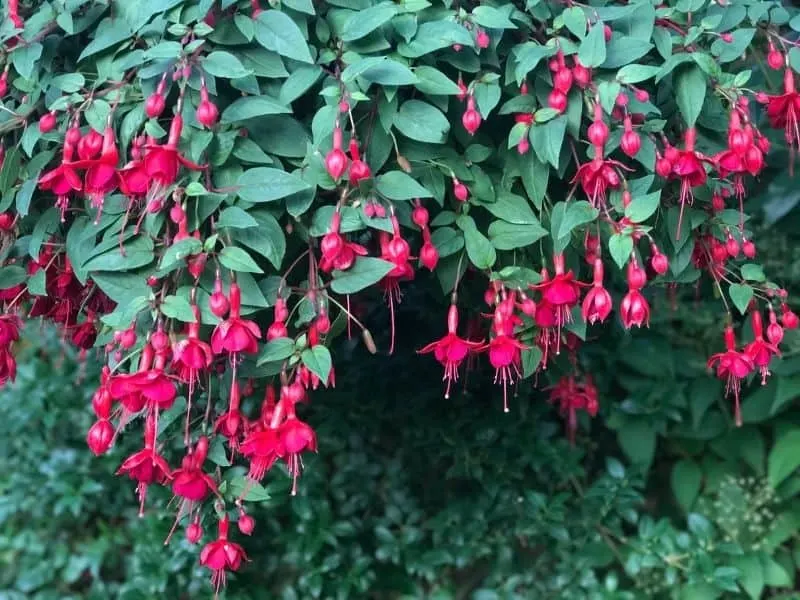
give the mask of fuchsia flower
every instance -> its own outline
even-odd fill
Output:
[[[191,170],[201,170],[205,167],[188,160],[180,153],[178,146],[183,125],[182,117],[176,113],[172,120],[167,143],[162,145],[151,143],[145,146],[147,150],[144,157],[144,170],[156,185],[152,188],[160,192],[175,183],[180,167],[183,166]]]
[[[366,256],[368,252],[363,246],[346,240],[339,232],[341,221],[341,214],[337,209],[332,216],[328,232],[322,239],[320,245],[322,256],[319,265],[320,269],[324,272],[329,272],[335,269],[343,271],[349,269],[354,263],[357,256]]]
[[[62,162],[55,168],[39,177],[38,186],[41,191],[50,191],[57,196],[56,207],[60,210],[62,223],[65,219],[65,213],[69,205],[69,195],[73,192],[80,192],[83,188],[83,182],[72,161],[74,150],[74,146],[65,141],[62,156]]]
[[[447,382],[444,398],[449,398],[452,381],[457,381],[461,363],[466,359],[470,352],[479,351],[483,343],[460,338],[457,334],[458,320],[458,311],[455,304],[450,305],[447,322],[448,332],[444,337],[423,347],[417,353],[424,354],[433,352],[436,359],[444,368],[443,381]]]
[[[251,480],[260,481],[277,460],[286,454],[277,428],[267,427],[256,429],[247,434],[244,440],[240,445],[240,452],[250,463],[248,476]]]
[[[603,286],[603,279],[604,275],[602,259],[598,258],[594,262],[594,278],[592,287],[586,295],[582,305],[582,315],[585,321],[593,324],[597,321],[604,322],[612,310],[613,304],[610,294]]]
[[[704,185],[708,179],[704,164],[713,164],[712,160],[703,154],[695,150],[697,131],[693,126],[686,130],[684,141],[685,145],[685,150],[679,150],[671,146],[666,147],[664,158],[665,164],[669,164],[670,170],[667,178],[680,181],[680,211],[676,234],[676,239],[680,238],[683,214],[686,204],[692,205],[694,199],[693,188]]]
[[[151,411],[155,409],[168,410],[173,404],[177,394],[174,382],[164,371],[166,360],[166,353],[154,353],[152,345],[148,341],[143,348],[138,371],[134,373],[113,375],[109,383],[109,391],[113,399],[120,400],[127,413],[136,413],[146,407]]]
[[[99,157],[82,160],[72,163],[75,168],[85,169],[83,191],[90,200],[93,207],[98,209],[97,221],[101,215],[105,196],[116,190],[119,185],[119,177],[117,171],[119,159],[119,153],[116,142],[115,133],[112,127],[108,125],[103,134],[101,151]]]
[[[487,345],[489,360],[492,366],[496,370],[494,383],[502,382],[504,395],[504,412],[509,412],[507,397],[507,386],[514,383],[521,375],[521,351],[528,348],[514,337],[503,333],[492,338]]]
[[[623,324],[625,329],[629,329],[633,326],[641,327],[643,323],[649,326],[650,307],[648,302],[638,289],[630,289],[623,299],[620,305],[620,312]]]
[[[800,95],[796,92],[794,74],[791,68],[787,67],[784,72],[784,94],[770,96],[763,93],[758,100],[765,104],[768,118],[772,127],[778,129],[784,129],[786,142],[792,148],[796,149],[800,144]]]
[[[763,324],[761,312],[755,309],[751,314],[752,318],[752,328],[754,340],[745,346],[744,351],[752,360],[756,368],[760,371],[762,378],[762,385],[766,383],[766,380],[770,373],[768,366],[773,356],[779,356],[780,352],[776,345],[765,340],[763,334]]]
[[[247,556],[243,548],[238,544],[228,541],[229,518],[226,514],[219,522],[217,539],[205,545],[200,554],[200,564],[212,570],[212,584],[215,589],[215,597],[219,595],[219,590],[226,585],[226,571],[238,571],[243,561],[248,561]]]
[[[218,417],[214,425],[214,431],[222,434],[228,439],[228,443],[232,450],[238,449],[239,445],[239,438],[247,426],[247,419],[240,411],[241,394],[238,381],[232,377],[228,410]]]
[[[742,425],[740,402],[741,380],[748,376],[755,368],[754,360],[745,352],[736,351],[736,341],[733,329],[730,325],[725,328],[724,337],[727,351],[712,355],[708,361],[707,365],[710,370],[716,366],[717,377],[726,381],[726,395],[733,393],[735,401],[735,420],[737,427]]]
[[[551,387],[549,400],[551,404],[558,403],[561,415],[567,418],[567,435],[571,444],[575,444],[575,434],[577,430],[577,410],[585,410],[592,417],[596,416],[599,408],[599,398],[597,390],[588,376],[586,382],[582,383],[577,382],[574,376],[570,375],[561,379],[556,385]]]
[[[576,280],[573,271],[566,271],[564,258],[563,254],[556,254],[553,258],[555,274],[551,279],[546,269],[542,269],[543,279],[541,283],[529,286],[532,290],[537,290],[541,293],[542,301],[537,305],[536,316],[537,323],[542,327],[542,323],[549,321],[548,317],[552,316],[553,325],[556,329],[556,354],[560,353],[561,328],[566,324],[572,322],[572,308],[577,305],[580,299],[580,287],[586,285]],[[548,346],[544,351],[546,356],[548,352],[549,342],[552,336],[548,335],[545,340]]]
[[[229,296],[230,310],[228,318],[217,325],[211,337],[211,348],[214,354],[229,353],[233,359],[240,352],[252,354],[258,352],[258,340],[262,337],[258,326],[255,322],[240,318],[241,300],[241,291],[237,283],[231,283]]]
[[[593,159],[580,165],[571,183],[579,183],[593,207],[602,208],[606,206],[608,190],[618,189],[622,181],[617,169],[631,170],[619,161],[603,158],[602,153],[597,153]]]
[[[157,425],[155,415],[151,413],[147,417],[145,423],[145,444],[143,449],[128,457],[118,469],[117,475],[127,474],[132,480],[137,481],[137,491],[140,501],[140,517],[144,512],[144,505],[148,486],[152,484],[163,484],[167,481],[172,479],[171,471],[165,459],[156,452],[155,443]]]
[[[196,385],[199,381],[200,374],[209,368],[213,359],[213,355],[210,345],[200,339],[200,312],[197,306],[193,303],[192,310],[196,321],[187,324],[187,336],[172,345],[172,367],[179,380],[188,385],[188,390],[190,402]]]
[[[316,452],[317,448],[316,434],[310,426],[296,417],[294,403],[287,402],[286,407],[287,418],[280,427],[278,432],[280,439],[280,443],[284,452],[283,456],[293,480],[291,494],[296,496],[297,488],[297,481],[302,469],[300,454],[304,451],[308,450]]]
[[[175,495],[191,502],[200,502],[206,498],[209,493],[217,493],[217,486],[214,481],[202,468],[208,453],[208,439],[201,435],[193,451],[191,451],[183,458],[181,466],[172,473],[172,490]]]

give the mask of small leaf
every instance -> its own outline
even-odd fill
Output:
[[[602,22],[596,22],[591,28],[579,47],[578,57],[582,65],[588,68],[593,68],[598,67],[606,61],[606,43],[605,39],[604,26]]]
[[[617,266],[621,269],[626,265],[632,253],[634,244],[631,235],[615,234],[609,238],[609,251]]]
[[[746,313],[748,306],[754,295],[754,291],[752,287],[746,284],[731,284],[729,288],[729,295],[733,303],[742,315]]]
[[[410,176],[401,171],[390,171],[381,175],[377,179],[377,191],[386,198],[392,200],[407,200],[415,198],[434,197],[431,193]]]
[[[767,479],[772,488],[776,488],[800,466],[800,429],[792,429],[777,439],[768,457],[767,464]]]
[[[266,363],[273,362],[282,361],[290,357],[295,352],[295,341],[289,338],[277,338],[267,342],[264,347],[257,360],[257,365],[261,365]]]
[[[491,242],[494,247],[499,250],[511,250],[524,247],[529,246],[547,235],[547,231],[539,224],[515,224],[500,220],[490,223],[488,230],[488,235]]]
[[[554,167],[558,168],[560,154],[564,141],[566,130],[567,121],[566,117],[562,116],[551,120],[543,124],[536,124],[530,128],[529,136],[533,150],[538,158],[544,163],[548,163]]]
[[[360,60],[348,66],[342,73],[342,81],[346,83],[354,81],[359,77],[373,83],[395,86],[417,84],[417,77],[406,65],[386,57],[369,57]]]
[[[244,171],[239,177],[237,184],[239,197],[246,201],[255,203],[275,201],[286,197],[292,194],[308,189],[310,185],[299,177],[281,170],[267,167],[258,167]]]
[[[207,55],[202,61],[202,67],[208,73],[217,77],[236,79],[252,74],[252,72],[244,67],[237,57],[228,52],[220,51],[214,51]]]
[[[631,202],[625,209],[625,214],[629,219],[635,223],[640,223],[644,221],[654,214],[660,204],[661,194],[661,190],[647,194],[638,195],[633,198]]]
[[[304,37],[299,27],[287,14],[277,10],[266,10],[259,15],[255,22],[255,38],[260,45],[281,55],[301,62],[310,63],[314,62]]]
[[[411,139],[418,141],[432,143],[444,143],[451,126],[445,115],[440,110],[428,103],[418,100],[407,100],[400,108],[394,118],[394,125],[402,134]]]
[[[269,115],[290,113],[292,110],[267,96],[261,95],[259,96],[248,96],[238,99],[229,105],[222,113],[221,118],[221,123],[231,123],[258,117]]]
[[[706,77],[700,68],[694,65],[683,65],[675,69],[673,77],[673,85],[677,103],[681,113],[689,127],[694,127],[702,109],[707,91],[707,81]]]
[[[234,246],[226,246],[219,255],[220,263],[225,267],[233,271],[255,273],[263,273],[263,271],[255,262],[245,250]]]
[[[202,243],[195,238],[189,237],[174,243],[168,248],[162,257],[159,266],[159,271],[164,271],[169,270],[186,258],[200,253],[202,250]]]
[[[232,206],[223,210],[220,214],[216,222],[216,228],[229,228],[244,229],[258,226],[258,223],[252,216],[242,209],[236,206]]]
[[[166,316],[187,323],[192,323],[196,321],[191,305],[186,298],[179,296],[171,295],[166,297],[159,307],[162,313]]]
[[[308,369],[318,377],[323,384],[327,387],[328,379],[332,366],[332,359],[328,348],[323,345],[319,344],[311,348],[305,349],[301,354],[301,361]]]
[[[496,251],[492,243],[478,230],[473,218],[462,214],[457,220],[457,224],[464,234],[465,245],[468,257],[474,266],[479,269],[488,269],[492,267],[496,261]]]
[[[241,498],[243,495],[243,500],[250,502],[264,502],[270,499],[271,496],[264,486],[241,475],[230,480],[228,490],[233,498]]]
[[[593,208],[589,202],[585,201],[570,202],[566,208],[557,233],[554,237],[558,239],[568,236],[578,226],[594,221],[599,213],[597,209]]]
[[[501,10],[487,5],[482,5],[475,7],[472,11],[472,16],[475,22],[484,27],[491,29],[516,29],[516,27]]]
[[[366,9],[355,12],[345,21],[344,26],[342,30],[341,39],[346,42],[357,40],[364,37],[389,21],[397,13],[397,9],[391,2],[385,2]]]
[[[616,78],[619,83],[626,84],[635,84],[649,79],[655,76],[660,70],[660,66],[649,66],[634,64],[630,64],[622,67],[617,74]]]
[[[700,491],[702,480],[702,472],[699,466],[693,461],[687,459],[677,462],[673,468],[671,475],[671,487],[676,498],[681,507],[687,512],[691,511],[692,506]]]
[[[394,264],[389,261],[372,257],[359,257],[351,268],[345,271],[334,270],[331,285],[332,290],[339,294],[352,294],[360,291],[378,282],[394,268]]]
[[[543,354],[539,347],[534,345],[534,346],[521,351],[521,359],[523,370],[523,378],[526,378],[534,374],[538,368],[542,358]]]

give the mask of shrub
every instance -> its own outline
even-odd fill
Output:
[[[175,496],[174,524],[195,544],[217,590],[249,561],[241,537],[274,526],[249,514],[285,485],[266,471],[284,469],[296,496],[305,460],[333,486],[349,464],[307,460],[328,426],[332,448],[352,430],[372,445],[370,418],[358,421],[351,404],[305,409],[311,391],[361,380],[360,395],[407,403],[406,423],[388,410],[387,435],[403,448],[432,417],[430,405],[395,397],[398,366],[375,379],[377,352],[431,354],[444,370],[444,411],[463,410],[463,427],[483,439],[508,441],[492,487],[453,455],[436,456],[428,439],[423,464],[460,474],[416,514],[410,499],[373,526],[377,567],[357,553],[340,562],[326,560],[301,524],[302,552],[287,542],[287,557],[314,572],[297,579],[305,594],[341,596],[384,586],[394,567],[417,585],[462,586],[458,570],[469,565],[486,587],[474,594],[615,594],[617,563],[645,594],[678,585],[693,598],[787,583],[786,553],[773,555],[795,526],[768,522],[791,494],[774,496],[794,476],[796,432],[779,428],[764,471],[765,440],[755,429],[727,430],[776,415],[796,395],[789,379],[768,379],[773,361],[800,323],[778,278],[787,274],[760,265],[745,199],[774,145],[791,166],[798,143],[795,33],[800,17],[778,2],[575,5],[555,3],[312,2],[293,0],[267,8],[258,3],[198,1],[24,5],[8,0],[3,29],[3,159],[0,171],[0,292],[7,311],[0,320],[0,380],[14,380],[21,316],[52,320],[82,353],[103,356],[86,442],[97,456],[144,433],[116,471],[136,484],[140,507]],[[647,470],[668,467],[680,508],[690,511],[686,531],[640,514]],[[535,462],[515,464],[526,416],[551,411],[541,400],[529,405],[525,378],[539,384],[564,421],[565,443],[546,418],[536,427]],[[490,393],[478,377],[485,356],[503,396],[503,428],[495,404],[465,408],[456,386]],[[715,468],[702,443],[726,449],[754,469],[753,476]],[[359,570],[350,588],[324,589],[325,573],[346,565]],[[474,515],[467,526],[447,511],[464,485]],[[566,449],[592,427],[598,452]],[[632,476],[603,438],[610,432],[634,467]],[[469,557],[443,542],[454,537],[458,529]],[[670,441],[663,463],[654,462],[660,437]],[[401,475],[391,488],[424,493]],[[524,524],[509,542],[511,513]],[[753,379],[765,386],[740,401]],[[526,493],[515,493],[510,481],[527,481]],[[303,499],[289,506],[305,521]],[[402,557],[419,540],[421,553]],[[632,525],[641,544],[629,544]],[[600,413],[605,429],[589,423]],[[334,495],[336,510],[350,510]]]

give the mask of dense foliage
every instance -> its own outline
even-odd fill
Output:
[[[265,8],[259,1],[171,0],[20,3],[7,0],[2,28],[0,215],[0,382],[16,379],[23,317],[51,320],[82,354],[102,357],[86,440],[95,455],[127,449],[115,472],[135,484],[141,515],[153,499],[172,513],[165,537],[194,543],[217,591],[250,561],[271,561],[243,545],[245,536],[278,538],[288,514],[300,521],[273,564],[277,574],[306,567],[286,585],[323,597],[382,591],[397,574],[405,594],[439,586],[478,597],[599,594],[614,598],[623,571],[638,590],[704,597],[790,584],[793,557],[779,545],[795,532],[792,508],[800,433],[782,423],[768,441],[752,426],[787,409],[796,392],[790,379],[769,377],[791,367],[792,335],[800,320],[790,307],[784,251],[775,265],[762,264],[746,199],[753,186],[770,184],[767,164],[791,172],[800,137],[798,14],[775,1],[571,2],[288,1]],[[687,527],[642,504],[647,482],[666,468]],[[434,358],[444,371],[444,388],[399,398],[398,381],[420,384]],[[375,549],[328,560],[321,547],[373,532]],[[256,521],[257,507],[283,488],[296,499]],[[71,566],[75,584],[98,582],[97,560]],[[404,451],[374,467],[363,457],[375,446]],[[750,466],[752,476],[713,462],[715,455]],[[768,220],[791,211],[791,201],[766,206]],[[377,353],[396,357],[380,380]],[[466,455],[441,450],[459,435]],[[663,461],[653,461],[661,437],[669,440]],[[616,441],[633,468],[625,468],[609,440]],[[455,481],[428,491],[443,471]],[[493,369],[496,388],[487,385],[483,362]],[[551,404],[564,423],[553,427]],[[351,576],[325,576],[347,566]],[[427,427],[438,418],[452,430]],[[359,406],[343,401],[358,390]],[[314,488],[329,504],[313,503]]]

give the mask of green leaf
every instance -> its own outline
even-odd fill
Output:
[[[391,2],[385,2],[363,10],[358,11],[353,13],[345,22],[341,35],[341,39],[346,42],[357,40],[364,37],[385,24],[397,13],[397,8]]]
[[[740,574],[739,580],[740,584],[751,599],[758,600],[762,595],[765,586],[764,575],[764,570],[758,555],[752,554],[748,554],[743,556],[730,556],[731,565],[739,570]]]
[[[619,83],[626,84],[635,84],[649,79],[655,76],[661,68],[657,66],[649,66],[634,64],[630,64],[622,67],[617,74],[616,78]]]
[[[416,198],[433,197],[431,193],[410,176],[401,171],[389,171],[379,176],[376,181],[376,188],[379,193],[388,199],[393,200],[407,200]]]
[[[535,215],[526,199],[520,196],[507,192],[500,191],[495,202],[481,205],[496,217],[510,223],[524,225],[528,224],[536,225],[540,225],[538,218]]]
[[[259,96],[248,96],[238,99],[232,103],[222,112],[221,121],[223,124],[236,122],[263,116],[277,114],[286,114],[291,112],[291,109],[281,104],[268,96],[261,95]]]
[[[570,32],[580,39],[584,38],[586,34],[587,22],[586,14],[582,8],[576,6],[572,6],[564,10],[561,14],[561,18],[564,24]]]
[[[702,472],[699,466],[694,462],[688,459],[677,462],[673,468],[671,475],[671,486],[674,494],[680,506],[687,512],[691,511],[692,506],[700,491],[702,480]]]
[[[752,28],[738,28],[730,33],[732,39],[730,42],[726,42],[719,38],[714,41],[711,47],[711,51],[716,57],[720,64],[734,61],[740,59],[750,45],[753,39],[756,30]]]
[[[24,282],[27,278],[26,270],[22,267],[17,265],[9,265],[0,267],[0,290],[4,290],[12,288]]]
[[[627,420],[617,432],[618,440],[621,447],[631,462],[640,465],[644,468],[648,468],[651,464],[654,456],[656,444],[656,433],[648,421],[641,419]]]
[[[281,55],[301,62],[310,63],[314,62],[302,32],[294,21],[286,14],[277,10],[266,10],[259,15],[255,22],[255,38],[260,45]]]
[[[29,44],[16,46],[11,54],[12,63],[16,71],[25,79],[32,79],[34,74],[34,70],[42,54],[43,48],[42,44],[36,42]]]
[[[423,65],[415,68],[414,71],[417,81],[414,85],[420,91],[426,94],[437,95],[458,95],[460,90],[457,84],[440,71],[432,67]]]
[[[626,265],[633,251],[634,242],[631,236],[617,233],[611,236],[608,244],[610,253],[617,266],[621,269]]]
[[[482,5],[475,7],[472,11],[473,20],[483,27],[491,29],[516,29],[516,27],[501,10],[487,5]]]
[[[515,68],[515,79],[519,85],[527,76],[532,71],[536,68],[541,60],[554,54],[556,49],[544,46],[534,42],[527,42],[514,47],[514,51],[517,59],[517,64]]]
[[[166,297],[159,307],[162,313],[166,316],[187,323],[192,323],[196,321],[191,305],[186,298],[179,296],[171,295]]]
[[[281,199],[298,192],[308,189],[310,185],[299,177],[281,170],[267,167],[258,167],[244,171],[239,177],[237,184],[239,197],[248,202],[256,203],[269,202]]]
[[[465,245],[468,257],[474,266],[479,269],[488,269],[492,267],[496,261],[496,251],[492,243],[477,228],[473,219],[465,214],[457,218],[457,224],[464,234]]]
[[[772,488],[776,488],[800,466],[800,429],[795,428],[787,432],[778,438],[768,456],[767,465],[767,479]]]
[[[37,186],[38,180],[38,174],[36,177],[26,180],[21,186],[16,195],[15,201],[18,214],[22,217],[27,216],[29,211],[31,201]]]
[[[223,210],[220,214],[216,222],[216,228],[227,228],[244,229],[258,226],[258,223],[252,216],[242,209],[236,206],[232,206]]]
[[[354,294],[376,283],[385,277],[395,266],[392,262],[377,258],[371,257],[358,257],[352,267],[346,271],[334,270],[331,284],[331,288],[335,293],[342,294]]]
[[[746,313],[748,306],[754,295],[754,291],[752,287],[746,284],[731,284],[729,288],[729,295],[734,305],[743,316]]]
[[[265,211],[261,210],[252,212],[249,216],[257,226],[250,228],[237,230],[233,235],[234,240],[248,247],[266,258],[276,269],[280,269],[286,250],[286,240],[283,229],[273,215]]]
[[[386,57],[368,57],[360,60],[348,66],[342,73],[342,81],[346,83],[354,81],[359,77],[373,83],[383,85],[396,86],[409,85],[417,83],[417,78],[407,66],[399,62]]]
[[[174,243],[168,248],[162,257],[159,266],[159,271],[166,271],[171,269],[176,265],[183,262],[187,257],[199,254],[202,250],[202,242],[192,237],[188,237]]]
[[[258,357],[257,362],[259,366],[266,363],[282,361],[290,357],[295,352],[295,341],[289,338],[277,338],[267,342]]]
[[[557,232],[554,236],[557,239],[563,238],[571,234],[573,230],[581,225],[594,221],[599,213],[597,209],[593,208],[589,202],[585,201],[570,202],[565,209],[564,215]]]
[[[411,139],[418,141],[432,143],[443,143],[449,133],[450,125],[446,117],[440,110],[428,103],[418,100],[408,100],[402,104],[394,119],[394,125],[402,134]]]
[[[332,360],[329,349],[323,345],[319,344],[311,348],[305,349],[301,354],[301,361],[308,369],[318,377],[323,384],[327,387],[329,377],[332,366]]]
[[[707,80],[701,69],[695,65],[682,65],[675,69],[673,76],[673,85],[677,103],[680,111],[689,127],[694,127],[702,109],[707,91]]]
[[[625,208],[625,216],[635,223],[640,223],[644,221],[654,214],[660,204],[661,194],[661,190],[647,194],[638,195],[632,199],[631,203]]]
[[[233,271],[255,273],[263,273],[262,269],[254,261],[247,252],[240,248],[233,246],[226,246],[219,255],[219,261],[225,267]]]
[[[529,136],[533,150],[538,158],[544,163],[548,163],[558,169],[560,152],[564,142],[564,137],[566,132],[567,118],[563,116],[551,120],[543,124],[536,124],[530,128]]]
[[[239,498],[244,495],[243,499],[248,502],[264,502],[270,499],[271,496],[264,486],[259,483],[255,482],[248,478],[241,476],[231,480],[228,488],[232,498]]]
[[[202,66],[205,71],[213,76],[232,79],[237,79],[252,74],[251,70],[245,68],[237,57],[228,52],[222,51],[214,51],[207,55],[202,61]]]
[[[416,58],[437,50],[459,44],[464,47],[474,47],[475,42],[470,32],[462,25],[449,20],[426,21],[420,25],[414,38],[410,43],[402,42],[398,45],[398,51],[403,57]]]
[[[550,169],[548,165],[536,158],[532,152],[529,152],[518,158],[519,169],[521,176],[524,188],[530,199],[538,210],[542,210],[542,201],[546,193],[549,180],[549,175]]]
[[[763,269],[759,264],[749,263],[741,266],[741,274],[742,278],[749,281],[762,282],[767,281]]]
[[[141,236],[123,244],[124,255],[117,245],[107,252],[90,257],[81,267],[87,272],[100,271],[123,271],[132,270],[149,264],[154,260],[153,241],[147,237]]]
[[[528,246],[534,243],[547,235],[547,231],[539,224],[514,224],[500,220],[492,222],[489,226],[488,231],[489,238],[493,246],[499,250],[511,250]]]
[[[78,63],[88,57],[103,51],[122,42],[127,42],[131,40],[132,36],[132,31],[128,24],[120,19],[107,18],[102,20],[96,29],[93,40],[84,48],[78,58]]]
[[[604,63],[606,59],[606,44],[604,30],[604,26],[602,22],[596,22],[591,28],[586,36],[581,43],[579,48],[578,55],[581,64],[586,67],[591,68],[598,67]]]

